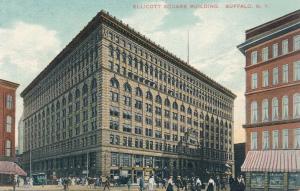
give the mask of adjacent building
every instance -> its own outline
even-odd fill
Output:
[[[235,170],[235,176],[238,176],[243,174],[241,170],[242,164],[244,163],[245,157],[245,148],[246,144],[244,143],[236,143],[238,144],[234,144],[234,154]]]
[[[19,85],[15,83],[1,79],[0,80],[0,159],[3,160],[13,160],[15,157],[15,111],[16,93],[16,89],[17,89]]]
[[[246,64],[245,68],[246,74],[246,122],[244,126],[246,133],[246,149],[247,155],[241,170],[247,172],[247,190],[296,190],[300,189],[300,105],[300,10],[296,11],[246,31],[246,41],[238,46],[240,50],[246,57]]]
[[[233,154],[233,102],[236,96],[230,91],[123,23],[102,10],[87,25],[30,84],[21,94],[24,99],[24,158],[26,171],[39,172],[45,172],[50,176],[58,176],[107,175],[112,177],[131,176],[134,183],[137,177],[154,173],[159,176],[196,174],[217,172],[223,174],[228,170],[226,166],[234,167]]]

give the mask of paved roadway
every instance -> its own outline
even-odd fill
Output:
[[[27,187],[21,186],[23,187],[18,187],[17,186],[16,191],[29,191],[27,190],[34,191],[63,191],[63,187],[62,186],[52,185],[47,185],[45,186],[39,186]],[[67,191],[103,191],[103,187],[91,188],[87,186],[69,186],[69,190]],[[111,187],[110,191],[128,191],[127,185],[122,187]],[[13,191],[13,188],[11,187],[1,187],[0,185],[0,191]],[[131,186],[131,187],[130,191],[139,191],[138,187],[136,186]],[[155,188],[155,191],[164,191],[167,189],[159,189]],[[144,189],[144,191],[148,191],[148,189]],[[174,191],[177,191],[177,188],[175,188]],[[202,190],[205,191],[205,189]],[[181,189],[180,191],[182,191]]]

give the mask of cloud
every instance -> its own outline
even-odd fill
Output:
[[[0,28],[0,78],[15,82],[20,84],[20,86],[17,90],[16,113],[16,129],[23,110],[23,101],[20,95],[21,91],[28,85],[49,62],[56,56],[58,52],[61,48],[61,43],[57,35],[56,31],[47,29],[46,27],[40,25],[27,23],[20,21],[6,28]],[[17,133],[16,135],[16,141],[17,139]]]

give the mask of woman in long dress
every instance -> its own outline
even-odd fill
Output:
[[[211,176],[208,182],[208,184],[207,191],[214,191],[215,182],[214,181]]]
[[[155,181],[152,175],[149,179],[149,191],[154,191],[154,185]]]
[[[166,191],[174,191],[173,188],[174,183],[173,182],[173,178],[171,175],[170,178],[168,180],[167,187]]]

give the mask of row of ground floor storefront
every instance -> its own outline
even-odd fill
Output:
[[[141,153],[106,152],[99,153],[100,152],[91,152],[82,153],[75,155],[59,156],[55,158],[51,158],[36,160],[32,160],[31,168],[33,173],[45,173],[48,178],[66,177],[70,176],[81,177],[86,176],[88,171],[88,176],[93,177],[101,176],[102,175],[111,177],[111,179],[117,179],[121,177],[131,177],[134,184],[137,182],[138,177],[142,176],[147,180],[150,175],[152,174],[162,178],[167,177],[171,175],[176,176],[198,176],[207,178],[209,175],[216,174],[223,176],[230,174],[229,171],[228,164],[233,165],[233,161],[228,162],[228,161],[202,160],[200,156],[191,157],[180,155],[162,155],[158,156]],[[30,165],[29,161],[26,161],[23,166],[27,172],[30,172]]]
[[[300,150],[266,150],[264,151],[250,151],[248,152],[244,163],[241,169],[246,173],[246,179],[247,191],[300,191]]]

